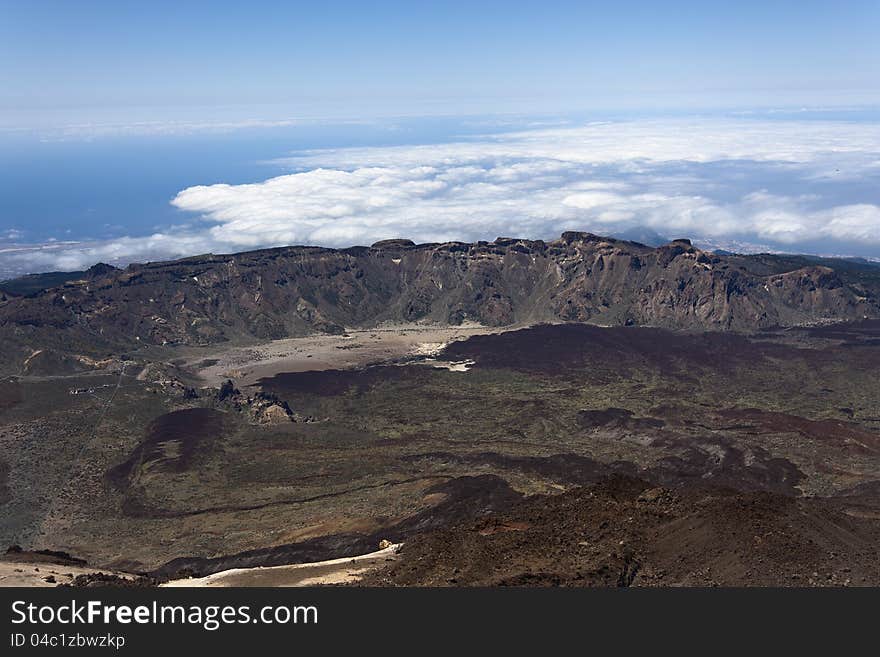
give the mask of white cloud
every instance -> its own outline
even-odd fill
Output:
[[[496,135],[477,141],[432,145],[314,151],[287,161],[296,166],[331,166],[345,169],[373,165],[418,166],[496,160],[592,164],[627,162],[636,167],[645,162],[693,161],[698,162],[737,159],[765,161],[811,162],[826,156],[871,153],[870,161],[876,161],[880,146],[880,124],[824,121],[761,121],[755,120],[669,119],[593,123],[580,127],[522,131]]]
[[[792,245],[828,240],[880,246],[880,193],[853,201],[831,174],[845,172],[840,184],[876,180],[880,174],[880,124],[821,121],[761,121],[747,120],[637,121],[524,131],[444,144],[311,151],[276,162],[293,172],[253,184],[195,186],[182,190],[171,202],[178,208],[199,215],[201,224],[175,232],[17,255],[65,269],[86,266],[98,260],[120,262],[291,244],[345,246],[396,237],[427,241],[490,239],[500,235],[547,238],[569,228],[609,232],[644,226],[666,235]]]
[[[9,241],[15,241],[21,239],[23,235],[22,231],[12,228],[4,231],[0,232],[0,240]]]
[[[126,137],[152,137],[188,135],[200,133],[211,133],[220,134],[252,129],[284,128],[304,125],[316,122],[312,120],[289,118],[291,119],[263,120],[250,119],[231,121],[144,121],[123,123],[119,122],[96,122],[68,124],[63,126],[37,130],[41,140],[46,142],[87,141],[98,139]],[[22,132],[20,128],[14,131]]]
[[[627,228],[637,223],[657,230],[711,237],[752,236],[788,244],[824,237],[880,241],[875,205],[865,204],[822,208],[822,197],[810,191],[810,180],[838,162],[853,177],[876,174],[877,155],[880,151],[880,126],[853,122],[707,121],[643,121],[591,124],[584,127],[520,132],[449,144],[312,151],[280,162],[298,171],[254,185],[193,187],[182,191],[173,201],[178,208],[198,213],[216,224],[211,230],[212,239],[234,246],[251,246],[263,239],[268,243],[310,242],[340,245],[398,236],[420,239],[485,239],[500,234],[546,237],[566,228]],[[719,199],[714,194],[727,183],[710,169],[714,163],[742,162],[777,168],[801,180],[800,194],[775,194],[759,187],[735,199]],[[675,173],[676,164],[688,164],[688,174]]]

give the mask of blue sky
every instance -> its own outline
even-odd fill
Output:
[[[696,108],[745,106],[866,104],[878,102],[880,3],[847,1],[633,2],[247,2],[27,1],[0,3],[0,103],[6,124],[67,120],[219,117],[250,116],[256,107],[283,114],[378,114],[555,110]]]
[[[82,268],[101,260],[115,264],[297,243],[345,246],[398,236],[419,240],[488,239],[505,235],[547,239],[571,228],[618,235],[646,228],[665,237],[689,236],[702,246],[747,251],[778,250],[880,258],[880,2],[437,2],[249,2],[0,2],[0,279],[30,271]]]

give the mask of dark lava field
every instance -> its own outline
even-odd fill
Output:
[[[465,372],[431,367],[412,359],[367,368],[281,374],[264,380],[252,391],[201,389],[180,369],[171,388],[140,376],[140,368],[40,377],[10,377],[0,382],[0,540],[30,549],[61,550],[95,565],[165,578],[241,567],[315,561],[369,552],[383,539],[405,542],[399,559],[363,580],[374,585],[880,585],[880,321],[866,321],[764,331],[748,334],[566,324],[543,325],[453,342],[437,359],[474,362]],[[255,424],[253,408],[284,407],[293,421]]]

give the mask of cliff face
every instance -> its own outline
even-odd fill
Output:
[[[269,339],[318,332],[341,332],[343,327],[368,326],[384,321],[427,321],[456,324],[469,320],[491,325],[565,320],[614,325],[649,325],[686,329],[750,329],[827,319],[846,320],[880,316],[878,287],[817,264],[779,273],[767,273],[766,259],[754,267],[748,257],[713,255],[680,240],[657,248],[573,232],[551,242],[499,238],[493,242],[416,245],[403,239],[340,250],[309,247],[292,247],[221,256],[202,256],[171,262],[131,266],[125,270],[95,266],[79,280],[26,297],[12,297],[0,302],[0,332],[5,340],[37,350],[73,343],[109,349],[148,344],[206,344],[231,339]]]

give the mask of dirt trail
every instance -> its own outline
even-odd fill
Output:
[[[319,562],[270,567],[242,568],[232,569],[212,574],[205,577],[171,580],[161,586],[170,587],[290,587],[352,583],[357,581],[367,573],[389,563],[397,558],[400,544],[393,544],[385,548],[368,554]]]

